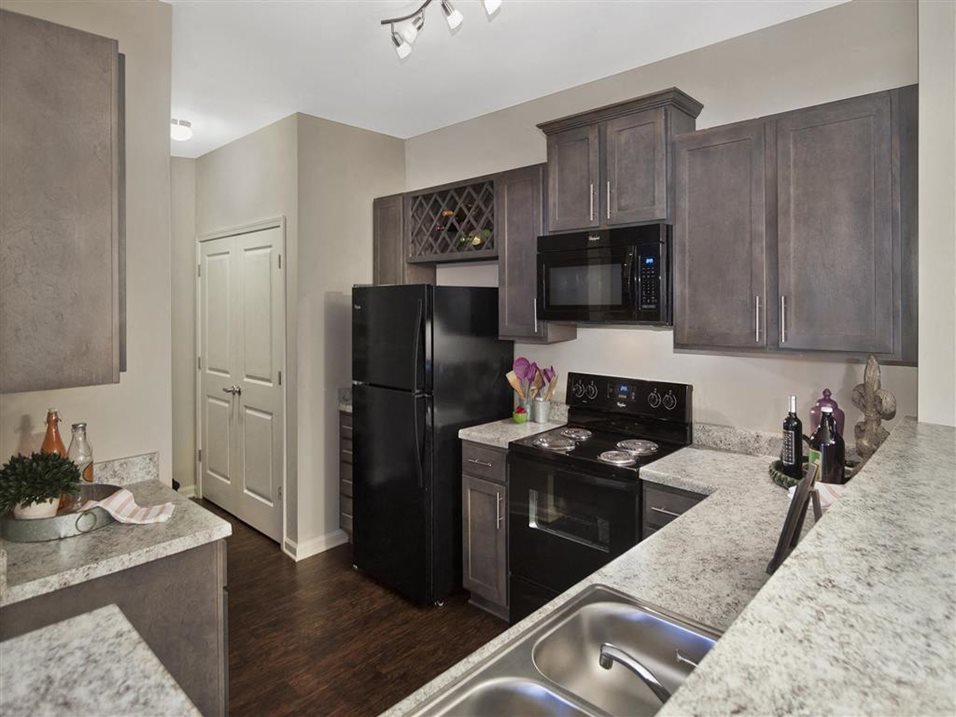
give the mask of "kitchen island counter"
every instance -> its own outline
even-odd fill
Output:
[[[129,622],[117,606],[111,605],[48,626],[0,643],[0,712],[10,717],[63,714],[137,714],[196,715],[200,713]]]
[[[771,458],[686,448],[641,469],[643,480],[708,494],[707,499],[486,645],[389,710],[389,717],[415,713],[429,697],[457,680],[495,650],[531,628],[590,584],[606,584],[642,601],[728,632],[663,709],[660,715],[725,713],[776,714],[843,714],[856,712],[951,713],[956,706],[956,636],[953,623],[956,516],[954,430],[905,419],[832,509],[806,534],[802,543],[772,579],[765,572],[789,506],[788,493],[771,482],[766,471]]]

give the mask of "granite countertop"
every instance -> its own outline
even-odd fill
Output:
[[[0,712],[6,716],[123,714],[134,715],[199,715],[199,712],[116,605],[110,605],[0,643]]]
[[[389,710],[386,715],[406,715],[511,639],[527,631],[589,584],[605,583],[637,598],[727,632],[659,714],[849,714],[853,713],[952,714],[956,708],[956,597],[953,593],[956,573],[956,430],[904,420],[843,496],[811,530],[772,579],[765,572],[790,502],[785,491],[769,481],[766,470],[770,459],[689,447],[652,463],[640,472],[644,480],[709,494],[709,498],[486,645]]]
[[[114,523],[85,535],[41,543],[20,543],[0,541],[6,553],[6,586],[0,593],[0,606],[4,606],[178,553],[231,535],[231,525],[158,481],[150,480],[124,486],[132,491],[138,504],[144,506],[168,502],[175,503],[175,511],[167,522],[147,525],[128,525]]]
[[[386,712],[391,717],[411,713],[436,692],[459,678],[475,664],[508,641],[531,628],[587,586],[596,583],[608,585],[647,602],[724,631],[770,577],[765,572],[789,506],[787,491],[771,483],[766,470],[772,457],[752,456],[690,447],[656,461],[641,470],[641,477],[648,482],[686,489],[710,496],[692,509],[531,615]]]
[[[516,440],[561,427],[566,421],[542,423],[528,422],[521,424],[517,424],[510,418],[502,420],[461,429],[458,435],[461,440],[487,445],[506,450],[511,441]]]
[[[661,716],[718,712],[741,714],[955,714],[956,706],[956,429],[903,419],[859,475],[849,483],[845,494],[827,513],[819,528],[811,531],[663,710]]]

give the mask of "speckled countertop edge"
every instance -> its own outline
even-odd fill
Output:
[[[43,543],[17,543],[0,540],[7,557],[6,586],[0,598],[1,607],[110,574],[200,546],[231,535],[231,525],[158,481],[145,481],[126,486],[134,495],[139,505],[151,505],[171,501],[177,507],[167,523],[148,525],[128,525],[114,523],[87,535]]]
[[[0,652],[5,656],[0,662],[0,712],[11,717],[62,714],[133,714],[200,715],[197,709],[116,605],[109,605],[0,643]]]

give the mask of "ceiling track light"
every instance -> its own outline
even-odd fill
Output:
[[[394,47],[399,59],[405,59],[410,55],[412,47],[424,25],[425,19],[424,10],[435,0],[424,0],[420,6],[413,12],[401,17],[382,19],[379,24],[389,26],[390,34]],[[453,31],[460,26],[463,21],[463,16],[454,6],[450,0],[440,0],[440,5],[449,29]],[[491,18],[500,8],[503,0],[483,0],[483,4],[486,14]]]

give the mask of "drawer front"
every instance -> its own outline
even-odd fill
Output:
[[[353,461],[352,440],[343,438],[340,441],[340,449],[341,461],[351,464]]]
[[[352,425],[344,425],[340,425],[340,439],[345,440],[352,440]]]
[[[346,428],[351,429],[353,424],[353,417],[351,413],[344,413],[340,412],[340,428]]]
[[[346,480],[344,479],[340,481],[340,489],[341,495],[346,496],[350,498],[353,497],[353,482],[350,480]]]
[[[651,485],[644,483],[644,507],[643,512],[645,529],[658,529],[668,524],[702,500],[705,496],[687,491]]]
[[[350,514],[340,513],[340,528],[351,537],[352,533],[352,517]]]
[[[642,539],[647,539],[652,535],[657,532],[657,529],[645,526],[642,532]]]
[[[502,483],[506,482],[507,453],[503,450],[478,444],[462,442],[462,472],[472,476],[484,478]]]
[[[351,484],[353,480],[353,467],[352,463],[342,462],[340,464],[340,482],[347,482]]]
[[[345,514],[351,516],[353,513],[353,503],[352,498],[343,496],[340,496],[340,513]]]

